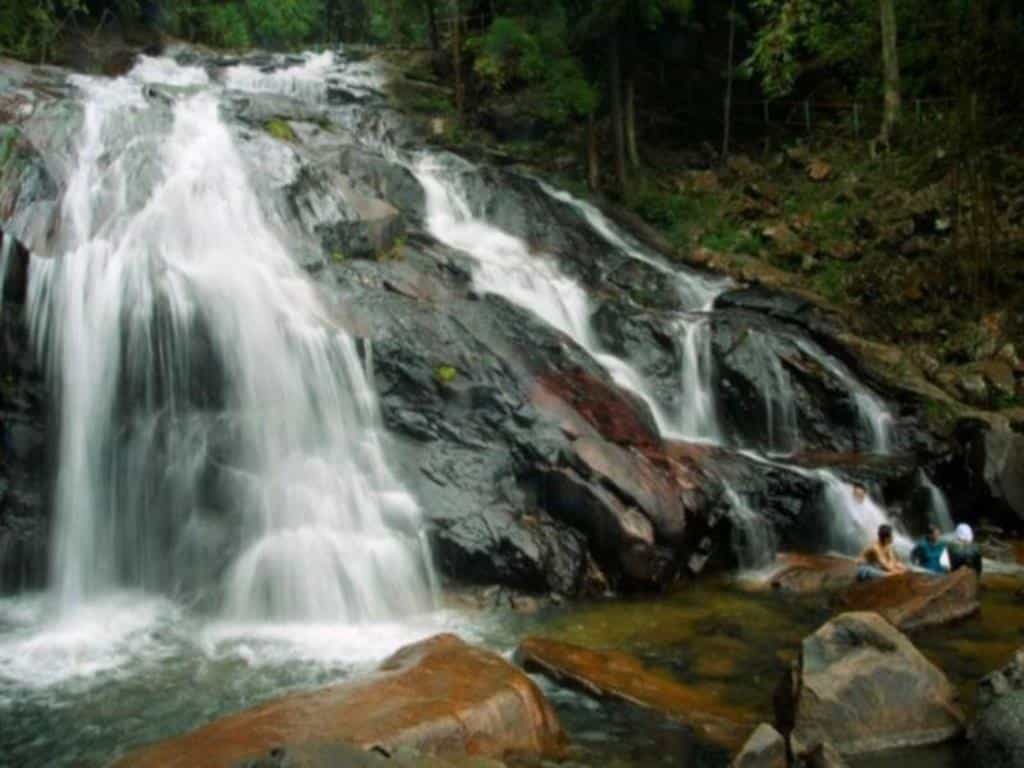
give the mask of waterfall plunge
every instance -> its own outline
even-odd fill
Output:
[[[211,86],[175,102],[170,135],[160,134],[161,116],[141,96],[144,81],[207,86],[203,71],[146,58],[130,75],[114,81],[78,79],[85,98],[85,123],[62,211],[63,246],[54,259],[33,258],[30,291],[31,329],[59,392],[61,428],[53,580],[63,606],[70,609],[120,584],[170,592],[185,587],[219,594],[227,617],[245,621],[352,621],[385,619],[430,608],[430,563],[420,536],[418,505],[389,472],[382,447],[377,404],[352,339],[329,323],[313,288],[264,219],[230,132],[218,114],[217,91]]]

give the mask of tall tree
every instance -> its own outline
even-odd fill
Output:
[[[889,146],[900,117],[901,103],[900,67],[897,43],[898,39],[894,0],[879,0],[880,26],[882,50],[884,108],[882,123],[877,143],[885,147]]]

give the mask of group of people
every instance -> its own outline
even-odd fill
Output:
[[[951,539],[944,538],[938,526],[931,526],[926,536],[915,544],[910,554],[911,565],[923,571],[939,574],[952,572],[964,566],[974,569],[980,577],[982,568],[982,558],[980,550],[974,540],[973,531],[969,525],[962,523],[957,526]],[[900,560],[893,546],[893,530],[890,525],[884,524],[878,528],[876,541],[863,551],[857,577],[859,581],[867,581],[907,572],[911,568]]]

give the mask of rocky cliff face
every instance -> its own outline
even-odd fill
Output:
[[[220,104],[269,216],[287,239],[292,255],[318,285],[335,323],[357,336],[372,374],[400,473],[426,511],[441,571],[451,580],[573,595],[588,591],[658,588],[681,574],[736,565],[738,517],[726,489],[740,494],[785,546],[814,549],[828,510],[816,501],[821,485],[806,471],[753,461],[734,448],[781,449],[846,455],[870,449],[873,437],[860,414],[850,382],[864,373],[838,339],[835,320],[790,295],[760,289],[724,292],[709,317],[711,378],[725,447],[691,446],[664,439],[649,404],[619,386],[590,350],[521,307],[475,287],[473,258],[430,236],[423,190],[407,160],[423,147],[413,125],[372,82],[358,87],[328,75],[317,100],[225,82]],[[678,323],[688,306],[670,269],[627,256],[528,174],[470,164],[442,153],[435,159],[457,174],[475,215],[522,239],[545,262],[586,289],[598,348],[628,361],[651,382],[655,397],[668,409],[689,409],[679,378],[686,361]],[[1,63],[0,116],[6,124],[0,159],[0,227],[38,257],[61,252],[54,214],[72,157],[71,140],[82,118],[74,87],[62,71]],[[40,582],[45,574],[47,460],[56,436],[46,428],[56,417],[31,360],[23,317],[27,252],[19,246],[4,305],[1,410],[12,447],[3,467],[4,492],[0,517],[0,561],[5,585]],[[893,505],[909,504],[917,461],[933,462],[943,449],[919,424],[920,403],[885,389],[879,397],[895,416],[893,451],[905,457],[875,465],[842,460],[838,473],[871,485]],[[144,120],[170,120],[173,103],[187,89],[148,85]],[[216,83],[224,80],[227,61],[183,50],[174,53],[204,67]],[[263,56],[250,62],[268,72],[295,62]],[[785,419],[772,411],[772,401],[789,398]],[[774,446],[773,429],[794,431]],[[228,551],[231,520],[223,520]]]

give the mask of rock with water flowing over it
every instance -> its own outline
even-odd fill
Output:
[[[640,661],[626,653],[617,651],[595,651],[571,644],[538,637],[529,637],[522,641],[516,652],[516,660],[528,670],[538,672],[557,682],[567,684],[593,696],[617,699],[658,711],[691,727],[700,738],[730,750],[738,750],[754,723],[750,713],[722,702],[711,692],[681,684],[645,667]]]
[[[921,654],[908,639],[878,614],[863,612],[840,615],[803,640],[798,662],[785,674],[776,693],[776,722],[782,732],[788,734],[792,743],[808,747],[828,741],[843,755],[856,755],[896,748],[933,744],[956,738],[964,731],[964,716],[957,703],[957,693],[944,674]]]
[[[532,680],[498,655],[466,644],[454,635],[441,635],[403,648],[381,664],[377,672],[361,680],[317,690],[292,693],[216,721],[184,735],[132,751],[114,764],[118,768],[225,768],[247,760],[260,760],[277,748],[315,755],[322,748],[329,759],[331,743],[367,749],[378,747],[389,753],[404,747],[443,757],[524,755],[538,757],[560,757],[566,740],[556,714]],[[318,768],[336,764],[329,761],[307,763]]]
[[[518,589],[574,594],[588,590],[590,566],[594,563],[614,589],[653,588],[667,583],[679,570],[712,559],[728,562],[728,532],[716,507],[717,485],[692,459],[670,455],[645,404],[614,386],[608,374],[570,339],[504,299],[490,295],[477,299],[470,292],[465,257],[436,243],[411,237],[398,260],[330,265],[319,278],[342,295],[345,323],[369,342],[385,422],[398,437],[396,452],[432,520],[438,563],[446,576],[461,583],[499,583]]]
[[[766,723],[761,723],[754,731],[731,763],[729,768],[786,768],[787,762],[787,748],[785,740],[772,726]]]
[[[1020,648],[1007,666],[990,674],[981,680],[978,687],[977,719],[973,727],[971,751],[976,764],[990,768],[1024,768],[1024,648]]]
[[[951,574],[941,575],[918,573],[907,573],[855,584],[837,597],[837,603],[842,609],[850,611],[875,611],[901,631],[912,632],[956,622],[973,615],[980,610],[978,595],[978,577],[974,570],[964,567]]]

